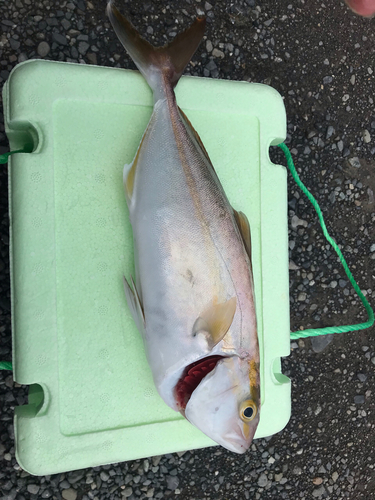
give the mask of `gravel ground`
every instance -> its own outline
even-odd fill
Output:
[[[196,76],[262,82],[275,87],[285,99],[288,118],[288,142],[302,178],[321,204],[329,230],[341,246],[354,275],[370,301],[374,302],[375,216],[374,191],[375,114],[374,105],[375,40],[374,21],[357,18],[340,1],[272,0],[243,0],[208,2],[192,0],[173,2],[131,0],[124,9],[137,27],[154,43],[164,42],[197,14],[206,14],[208,18],[206,37],[187,71]],[[371,499],[375,497],[375,436],[374,432],[375,346],[373,329],[312,341],[293,341],[291,355],[283,361],[283,370],[292,380],[292,418],[285,430],[267,439],[256,440],[246,456],[238,456],[217,447],[44,477],[33,477],[20,469],[14,458],[13,409],[27,401],[27,388],[14,383],[9,372],[0,372],[0,500],[52,498],[70,500],[140,499],[144,498],[217,499]],[[105,0],[59,0],[14,0],[0,5],[1,40],[0,83],[4,82],[17,62],[37,58],[133,68],[104,16]],[[314,211],[290,178],[289,187],[290,289],[292,329],[365,321],[362,308],[333,252],[323,239]],[[1,241],[0,252],[0,359],[11,360],[7,198],[7,171],[3,166],[0,170]],[[8,150],[2,122],[0,128],[0,153]],[[272,152],[273,161],[283,161],[280,152]]]

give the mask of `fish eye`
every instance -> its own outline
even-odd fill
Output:
[[[253,420],[255,417],[257,413],[257,407],[253,400],[245,400],[241,405],[240,411],[240,415],[241,419],[245,422],[249,422]]]

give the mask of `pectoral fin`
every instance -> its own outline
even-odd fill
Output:
[[[235,218],[237,225],[242,237],[245,248],[246,251],[249,257],[251,263],[251,235],[249,222],[245,214],[239,211],[237,213],[237,211],[233,209]]]
[[[206,338],[209,348],[211,349],[217,345],[225,336],[231,326],[236,309],[237,297],[233,297],[222,304],[213,304],[202,313],[195,322],[193,328],[193,335],[203,334]]]
[[[124,287],[127,303],[133,318],[140,333],[144,332],[145,323],[145,319],[142,305],[139,297],[137,291],[133,278],[131,276],[131,280],[132,288],[124,276]]]

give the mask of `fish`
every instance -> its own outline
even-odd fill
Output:
[[[126,300],[137,327],[143,338],[147,358],[158,393],[168,406],[182,415],[216,443],[235,453],[246,453],[253,439],[260,420],[260,362],[251,256],[251,234],[248,219],[243,213],[232,208],[201,139],[186,115],[177,105],[174,89],[202,39],[206,20],[198,16],[188,28],[163,47],[155,47],[146,41],[111,1],[107,5],[107,13],[116,34],[152,90],[154,101],[152,114],[132,162],[123,168],[123,184],[133,232],[135,279],[124,280]]]

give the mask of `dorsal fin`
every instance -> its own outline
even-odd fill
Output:
[[[179,106],[178,109],[183,119],[186,123],[186,124],[190,129],[197,142],[208,161],[211,165],[213,169],[214,168],[207,152],[199,135],[184,112],[182,110]]]

